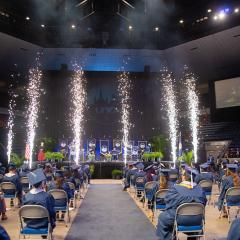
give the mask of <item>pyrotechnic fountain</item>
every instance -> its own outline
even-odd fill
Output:
[[[163,100],[165,111],[166,109],[167,114],[169,129],[169,134],[171,145],[171,152],[172,160],[174,164],[175,165],[177,158],[177,143],[178,123],[178,110],[176,104],[176,97],[174,89],[174,81],[175,81],[172,77],[172,73],[169,72],[167,68],[164,68],[162,74],[163,91],[164,97],[164,102]]]
[[[198,160],[198,144],[199,144],[198,140],[198,136],[199,116],[199,101],[197,92],[196,87],[196,79],[193,73],[189,71],[187,67],[185,65],[184,78],[184,83],[186,87],[187,98],[188,108],[188,114],[190,121],[191,132],[192,138],[193,151],[194,161],[197,162]]]
[[[8,131],[7,140],[8,138],[7,147],[7,152],[8,162],[12,161],[11,160],[12,147],[13,143],[14,134],[13,130],[14,122],[14,108],[16,104],[15,101],[15,96],[14,94],[9,102],[9,107],[8,111],[9,115],[8,124]]]
[[[38,124],[37,119],[38,121],[38,115],[40,104],[41,88],[40,90],[42,76],[42,72],[40,69],[40,64],[39,60],[40,54],[39,54],[36,59],[36,67],[30,69],[29,72],[29,82],[27,90],[28,103],[27,114],[28,119],[27,120],[27,142],[29,151],[28,156],[29,154],[29,163],[30,169],[32,166],[33,154],[34,146],[34,142],[36,133],[36,129]]]
[[[122,140],[123,144],[124,152],[123,158],[124,156],[124,162],[126,166],[127,160],[127,150],[129,146],[129,134],[130,128],[131,126],[129,117],[130,113],[130,97],[131,81],[129,77],[129,73],[125,71],[122,71],[118,78],[118,92],[120,97],[121,105],[121,121],[123,129],[122,128],[123,136]]]
[[[81,137],[83,130],[84,111],[86,100],[86,81],[84,77],[84,73],[81,67],[76,64],[73,65],[74,69],[74,73],[72,78],[71,87],[71,93],[72,105],[73,105],[71,109],[71,121],[72,129],[74,137],[73,141],[74,141],[75,156],[75,160],[76,164],[79,164],[81,145]]]

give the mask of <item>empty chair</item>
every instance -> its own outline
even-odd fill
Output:
[[[182,204],[177,208],[175,217],[174,226],[175,231],[176,237],[177,240],[179,239],[178,234],[181,232],[187,234],[192,236],[190,237],[203,237],[205,240],[205,207],[203,204],[199,203],[185,203],[183,204]],[[191,221],[188,220],[191,219]]]
[[[231,187],[233,188],[229,188],[226,192],[223,205],[224,207],[221,212],[220,214],[220,218],[221,217],[224,210],[224,208],[225,208],[227,215],[229,223],[230,221],[230,208],[237,207],[238,209],[237,214],[236,212],[236,217],[239,212],[240,208],[240,187]]]
[[[37,236],[38,234],[40,237],[45,236],[50,240],[52,239],[52,229],[51,227],[49,214],[47,209],[42,206],[38,205],[26,205],[21,207],[19,211],[20,223],[20,228],[19,239],[22,239],[22,235],[25,240],[25,236],[29,236],[33,235]],[[46,221],[46,227],[42,228],[32,228],[32,227],[28,225],[29,221],[33,219],[35,222],[36,220],[41,221]]]
[[[152,206],[155,194],[158,188],[158,183],[155,181],[150,181],[152,182],[147,182],[145,185],[144,190],[145,202],[146,202],[148,207],[151,208]]]
[[[201,180],[199,183],[199,184],[202,188],[206,196],[206,197],[210,198],[208,200],[208,204],[209,204],[211,200],[212,190],[213,182],[210,180]]]
[[[155,215],[155,219],[157,222],[157,210],[164,211],[166,207],[165,201],[164,199],[168,191],[168,189],[160,189],[162,190],[158,190],[155,195],[154,204],[154,210],[153,214]]]
[[[144,192],[144,188],[145,184],[146,181],[144,177],[137,177],[135,183],[135,197],[140,196],[138,195],[142,196]]]
[[[30,190],[30,186],[28,177],[21,177],[20,181],[22,185],[22,190],[26,193]]]
[[[59,212],[66,213],[67,215],[67,219],[66,224],[67,226],[67,222],[70,222],[70,217],[68,201],[68,197],[67,193],[63,190],[59,189],[52,189],[54,190],[50,190],[48,193],[52,195],[55,201],[55,205],[54,207],[56,212],[59,214]]]
[[[3,197],[6,199],[10,199],[11,200],[10,203],[10,208],[13,202],[13,207],[14,205],[14,201],[17,197],[17,190],[15,184],[14,184],[10,182],[3,182],[0,184],[0,188],[3,193]]]

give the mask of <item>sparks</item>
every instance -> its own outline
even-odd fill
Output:
[[[123,129],[122,128],[123,136],[122,140],[123,144],[124,152],[123,158],[124,156],[124,162],[126,166],[127,160],[127,150],[129,146],[129,136],[130,128],[131,126],[129,117],[130,113],[130,97],[131,81],[129,78],[129,73],[124,71],[119,75],[118,80],[118,92],[120,97],[121,105],[121,121]]]
[[[185,65],[184,78],[184,83],[186,87],[187,93],[188,111],[190,122],[191,132],[192,138],[193,154],[195,163],[196,162],[198,161],[198,148],[199,142],[198,137],[199,117],[199,100],[196,88],[196,79],[193,73],[189,71],[187,67]]]
[[[13,130],[14,124],[14,108],[16,104],[15,105],[15,100],[13,97],[9,102],[9,107],[8,111],[9,115],[8,124],[8,133],[7,137],[8,137],[7,147],[7,151],[8,163],[11,161],[11,157],[12,149],[14,134]]]
[[[36,129],[38,124],[37,119],[38,121],[38,115],[40,104],[41,88],[40,90],[42,75],[42,71],[40,70],[39,55],[36,59],[36,67],[30,69],[29,72],[29,82],[27,90],[28,103],[27,114],[28,117],[27,122],[27,143],[29,146],[29,167],[32,168],[33,154],[34,146],[34,142],[36,133]]]
[[[71,122],[74,138],[75,160],[76,164],[79,164],[81,145],[81,140],[83,129],[84,111],[86,100],[86,81],[84,77],[84,73],[81,67],[76,64],[73,65],[74,71],[74,73],[72,78],[71,87],[71,97],[72,101]]]
[[[174,90],[174,85],[173,85],[175,80],[172,77],[172,73],[169,72],[167,68],[164,68],[162,74],[163,91],[164,95],[164,102],[163,100],[165,111],[166,109],[169,126],[169,134],[171,145],[171,152],[172,160],[175,166],[177,158],[177,143],[178,123],[178,110],[176,104],[176,96]]]

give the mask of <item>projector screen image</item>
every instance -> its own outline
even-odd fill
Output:
[[[215,82],[215,88],[216,104],[216,108],[224,108],[240,106],[240,77],[236,77],[238,78],[227,79]]]

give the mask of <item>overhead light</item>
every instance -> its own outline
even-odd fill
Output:
[[[159,27],[155,27],[154,30],[155,31],[159,31]]]
[[[41,24],[41,27],[44,28],[46,26],[43,24]]]
[[[235,8],[234,11],[234,13],[239,13],[239,8]]]
[[[30,17],[28,16],[27,15],[25,19],[28,21],[30,20]]]
[[[214,20],[218,20],[218,16],[216,14],[213,18]]]
[[[221,11],[218,15],[219,19],[221,20],[225,18],[226,17],[226,13],[223,11]]]
[[[130,30],[132,30],[133,28],[130,24],[128,28]]]
[[[75,29],[76,27],[73,23],[71,26],[72,29]]]
[[[178,22],[181,24],[185,23],[184,22],[184,20],[182,19]]]
[[[207,12],[210,13],[212,12],[212,9],[208,9]]]

